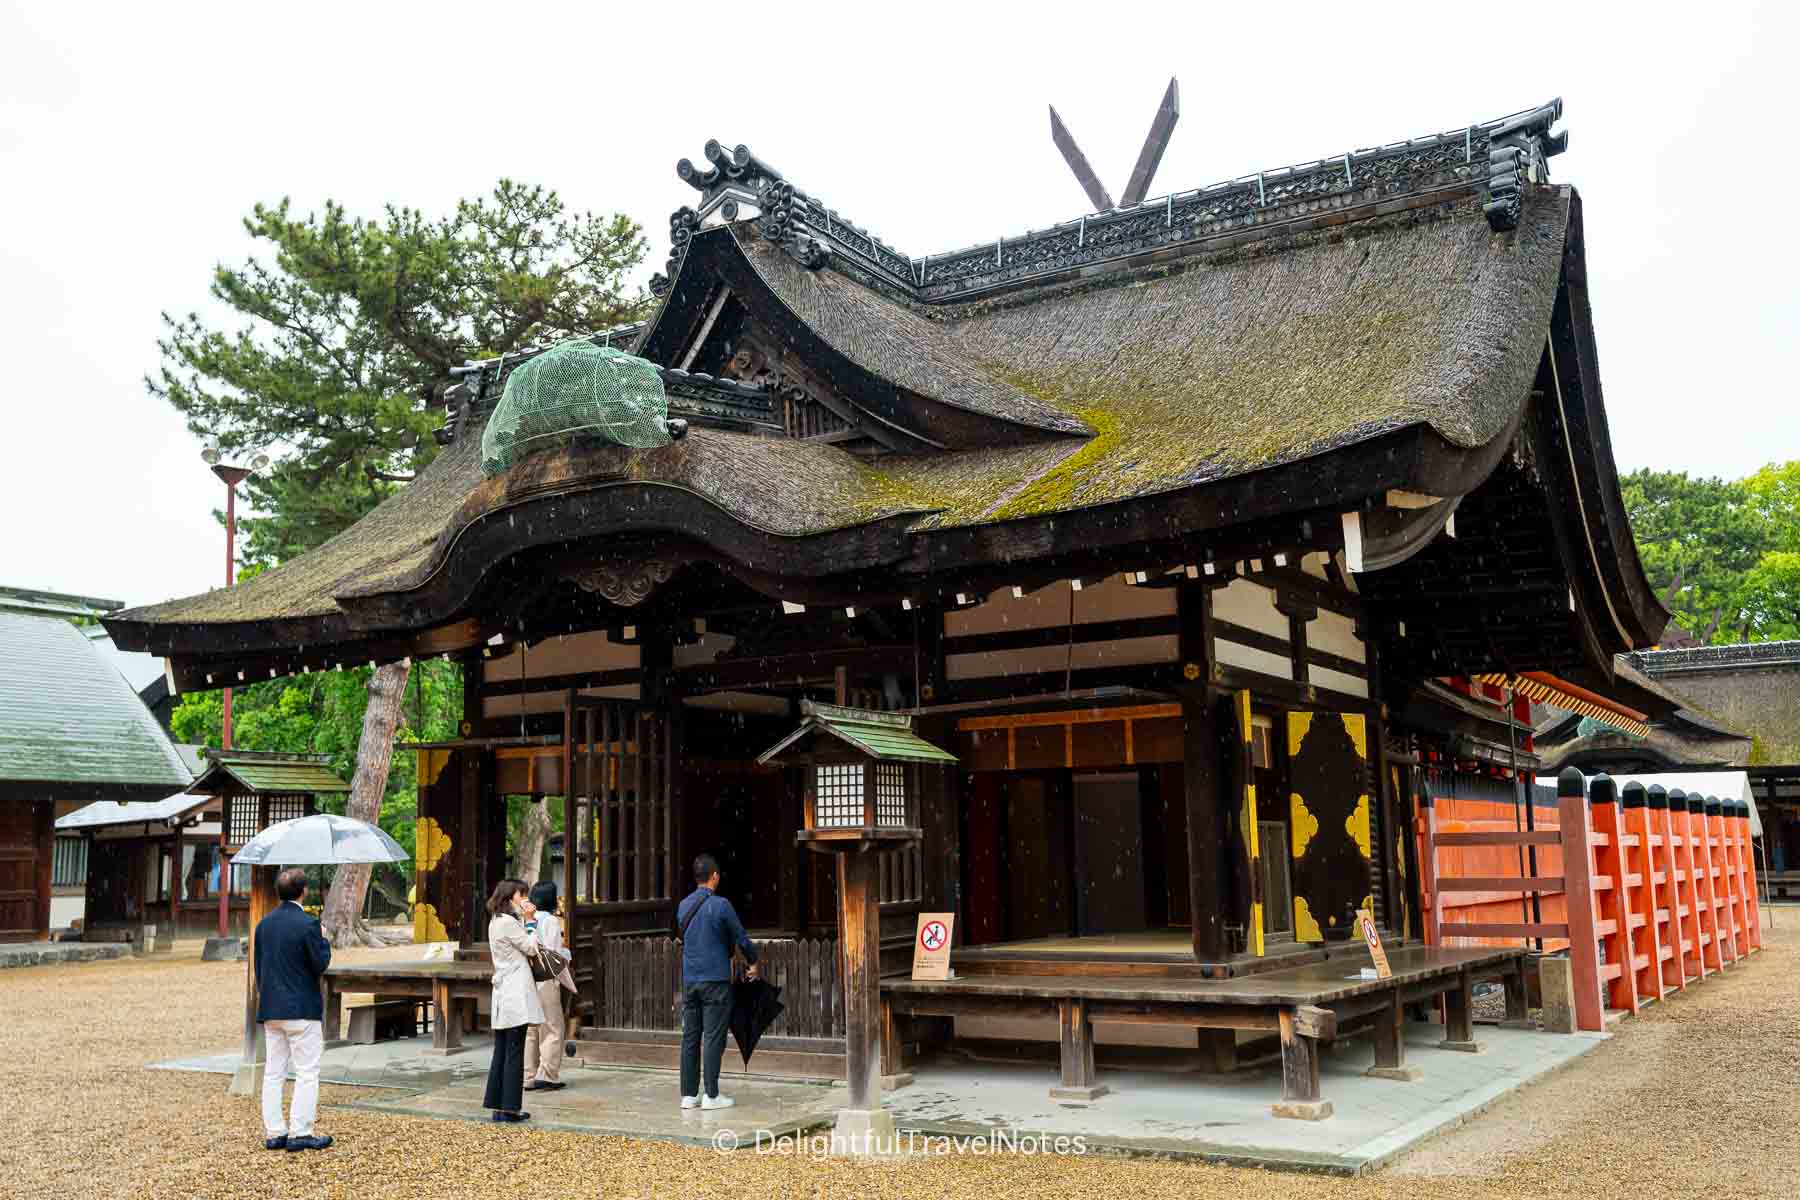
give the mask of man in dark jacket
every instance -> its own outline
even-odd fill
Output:
[[[300,906],[308,889],[303,869],[291,867],[278,874],[275,888],[280,904],[256,925],[253,942],[254,967],[259,991],[257,1019],[263,1026],[268,1056],[261,1100],[266,1133],[265,1148],[298,1151],[327,1148],[334,1139],[314,1135],[323,1039],[323,1000],[319,980],[330,962],[331,950],[316,921]],[[296,1078],[289,1118],[283,1119],[283,1085],[291,1061]]]
[[[717,894],[720,878],[719,867],[713,856],[704,853],[696,858],[692,868],[697,887],[677,908],[677,923],[682,942],[683,1008],[680,1080],[682,1109],[714,1109],[732,1106],[732,1099],[718,1095],[718,1079],[729,1023],[732,999],[732,952],[735,945],[750,965],[746,976],[757,978],[756,953],[730,902]],[[703,1042],[705,1095],[700,1094]]]

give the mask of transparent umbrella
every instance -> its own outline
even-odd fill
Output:
[[[233,864],[262,866],[402,862],[409,861],[412,856],[391,837],[374,825],[348,817],[330,814],[315,814],[275,823],[248,841],[232,859]]]

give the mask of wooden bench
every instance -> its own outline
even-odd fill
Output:
[[[348,1007],[349,1024],[344,1040],[350,1044],[369,1045],[381,1041],[415,1037],[418,1032],[418,1001],[407,999],[378,999],[367,1003]]]
[[[343,997],[346,993],[371,993],[378,1002],[385,1000],[430,1001],[432,1008],[432,1046],[426,1054],[449,1055],[463,1050],[462,1029],[474,1025],[480,1001],[491,995],[493,967],[480,963],[428,961],[421,962],[336,965],[329,967],[320,981],[325,1003],[325,1029],[333,1031],[341,1029]]]
[[[1332,1106],[1320,1095],[1319,1044],[1355,1030],[1373,1032],[1376,1077],[1405,1080],[1418,1077],[1405,1063],[1403,1033],[1407,1007],[1444,997],[1446,1020],[1443,1050],[1478,1051],[1472,1020],[1473,980],[1498,974],[1507,978],[1508,1016],[1524,1019],[1523,950],[1505,948],[1449,949],[1417,947],[1391,951],[1392,978],[1381,980],[1360,977],[1368,956],[1350,951],[1306,966],[1217,981],[1190,978],[1093,974],[1024,975],[1020,974],[973,975],[945,981],[882,980],[884,1073],[899,1072],[910,1021],[920,1017],[983,1016],[1057,1018],[1060,1032],[1060,1083],[1050,1091],[1054,1099],[1095,1100],[1109,1089],[1095,1078],[1093,1022],[1166,1025],[1272,1034],[1280,1039],[1284,1094],[1272,1109],[1277,1116],[1316,1120],[1331,1116]]]

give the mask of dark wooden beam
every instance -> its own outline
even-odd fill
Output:
[[[1225,805],[1222,800],[1222,778],[1216,704],[1208,690],[1211,611],[1207,589],[1196,584],[1178,589],[1178,654],[1180,681],[1178,687],[1183,720],[1183,786],[1186,815],[1192,950],[1197,961],[1218,962],[1227,957],[1224,932],[1226,909],[1224,890]]]
[[[1172,615],[1030,628],[944,638],[944,654],[973,654],[1061,645],[1069,643],[1081,644],[1144,637],[1166,636],[1178,633],[1178,618]]]

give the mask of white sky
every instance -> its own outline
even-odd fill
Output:
[[[58,5],[0,0],[0,326],[7,338],[0,430],[0,582],[148,603],[220,583],[224,538],[209,514],[224,498],[176,414],[142,387],[158,360],[159,311],[206,310],[210,267],[251,251],[239,221],[255,202],[290,196],[303,213],[330,197],[368,215],[390,200],[437,213],[505,176],[555,187],[573,207],[628,212],[652,242],[645,279],[665,258],[667,214],[693,196],[672,168],[711,137],[746,144],[804,188],[908,254],[940,252],[1079,216],[1087,203],[1049,140],[1046,104],[1054,101],[1111,191],[1119,194],[1169,75],[1181,77],[1182,115],[1152,195],[1495,117],[1563,95],[1572,148],[1550,167],[1582,190],[1607,410],[1619,464],[1736,475],[1800,454],[1799,146],[1793,133],[1800,20],[1780,5],[1361,6],[1136,4],[932,5],[592,5],[537,9],[525,4]]]

